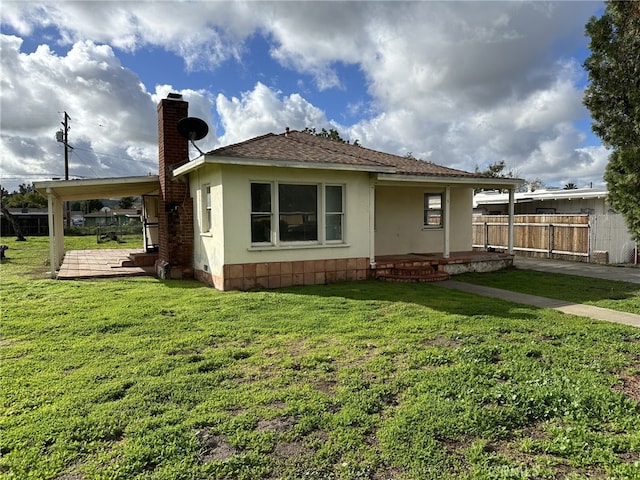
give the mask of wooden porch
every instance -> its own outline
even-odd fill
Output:
[[[465,251],[463,252],[451,252],[447,258],[441,253],[413,253],[401,255],[389,255],[376,257],[375,269],[372,270],[372,277],[378,279],[391,282],[413,283],[420,282],[431,282],[447,280],[452,275],[469,272],[485,272],[503,269],[513,265],[513,256],[506,253],[478,251]]]

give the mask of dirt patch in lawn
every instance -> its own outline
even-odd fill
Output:
[[[620,391],[630,398],[640,403],[640,374],[631,374],[624,372],[619,374],[622,384],[614,387],[615,390]]]
[[[208,463],[216,461],[223,461],[231,457],[236,454],[236,449],[226,441],[226,436],[212,434],[207,428],[199,430],[196,434],[196,436],[201,445],[201,450],[199,456],[200,461],[203,463]]]

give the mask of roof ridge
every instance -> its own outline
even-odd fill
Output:
[[[471,172],[462,170],[438,164],[428,160],[419,159],[414,157],[401,156],[396,154],[377,150],[359,145],[354,145],[347,142],[341,143],[334,140],[295,130],[287,132],[290,134],[297,133],[296,137],[301,137],[306,134],[310,138],[326,143],[327,147],[321,146],[321,147],[336,153],[345,154],[360,160],[365,160],[384,167],[389,167],[389,164],[371,157],[380,155],[390,157],[398,161],[408,162],[418,164],[426,164],[453,172],[467,176],[476,176]],[[372,153],[370,155],[357,155],[356,152],[365,150]],[[403,170],[395,161],[392,166],[398,170]],[[330,142],[335,145],[335,149],[330,147]],[[313,142],[299,142],[313,145]],[[282,134],[286,137],[288,135]]]
[[[397,156],[397,155],[377,151],[358,145],[353,145],[347,142],[343,143],[330,139],[317,136],[297,130],[292,130],[282,135],[299,143],[315,146],[337,153],[350,156],[359,160],[365,160],[373,163],[379,166],[388,167],[389,165],[370,158],[363,158],[363,156],[356,155],[350,152],[354,148],[363,149],[380,154],[380,153],[388,155]],[[327,144],[327,146],[315,144],[312,142],[305,142],[303,139],[294,137],[302,137],[302,135],[306,135],[319,141]],[[351,147],[345,152],[340,150],[341,147]],[[293,133],[301,134],[294,136],[287,136]],[[336,148],[329,147],[328,145],[334,146],[335,144]]]
[[[206,152],[206,155],[212,154],[219,151],[224,149],[233,148],[237,146],[250,144],[268,137],[277,136],[276,134],[270,132],[265,134],[242,141],[222,146]]]

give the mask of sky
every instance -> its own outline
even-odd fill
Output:
[[[64,145],[55,139],[66,111],[69,117],[69,178],[98,178],[157,174],[157,103],[171,92],[181,93],[189,103],[189,114],[207,121],[210,133],[196,144],[205,151],[268,133],[282,133],[286,129],[335,128],[343,138],[377,150],[414,157],[470,172],[503,161],[514,176],[558,188],[570,183],[580,187],[604,188],[603,174],[609,153],[591,131],[591,119],[581,100],[588,80],[582,65],[589,52],[584,27],[591,16],[603,14],[603,2],[376,1],[272,2],[169,1],[63,1],[49,2],[0,0],[0,139],[0,185],[11,193],[19,184],[64,177]]]

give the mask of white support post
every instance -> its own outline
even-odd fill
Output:
[[[370,174],[369,181],[369,252],[370,268],[374,270],[376,266],[375,255],[375,179],[374,174]]]
[[[509,207],[508,230],[508,254],[513,256],[514,252],[514,234],[515,198],[515,189],[510,187],[509,192]]]
[[[444,202],[444,220],[444,247],[443,258],[450,258],[450,207],[451,189],[448,185],[445,189]]]
[[[54,213],[54,197],[51,189],[47,189],[48,207],[48,221],[49,233],[50,267],[51,271],[50,274],[51,278],[56,278],[56,267],[55,263],[56,259],[55,228]]]

